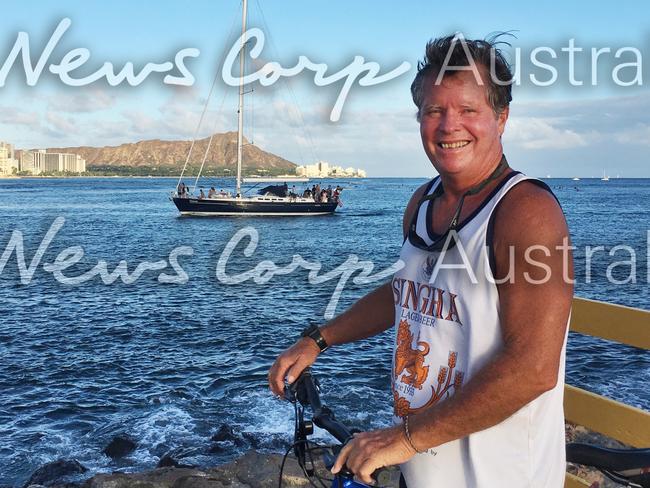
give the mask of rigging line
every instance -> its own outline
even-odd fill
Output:
[[[255,105],[254,107],[255,97],[254,91],[252,88],[250,92],[251,94],[251,99],[250,120],[250,131],[251,137],[250,144],[253,145],[255,144],[254,140],[254,123]]]
[[[210,100],[218,79],[220,71],[217,69],[210,89],[197,126],[193,136],[187,156],[177,184],[177,189],[180,184],[190,160],[191,154],[194,146],[209,104]],[[231,37],[234,29],[236,16],[231,23],[230,31],[227,38]],[[227,47],[225,46],[221,55],[222,60],[225,56]],[[200,176],[200,171],[192,191],[193,193],[196,188],[196,182]]]
[[[300,110],[297,98],[288,79],[283,77],[280,77],[281,82],[285,83],[292,98],[301,122],[302,127],[306,134],[310,144],[310,148],[315,161],[319,160],[315,143]],[[278,50],[271,35],[271,32],[260,4],[259,0],[255,0],[261,15],[262,21],[268,34],[268,38],[274,55],[279,60]]]
[[[218,70],[215,75],[214,79],[200,117],[198,124],[194,133],[188,153],[176,187],[180,185],[182,178],[187,167],[191,156],[192,151],[206,112],[207,112],[208,105],[210,100],[218,78]],[[194,191],[196,187],[196,182],[194,186],[193,191]]]
[[[307,164],[306,158],[301,146],[300,141],[301,137],[306,140],[311,138],[308,133],[306,138],[303,134],[299,134],[297,130],[291,122],[292,112],[289,110],[289,122],[288,126],[292,136],[298,141],[294,146],[298,153],[299,160],[303,165]],[[278,51],[271,36],[271,31],[260,4],[258,0],[256,4],[265,29],[268,35],[271,47],[271,50],[276,59],[279,59]],[[298,117],[297,123],[302,127],[306,135],[305,125],[304,120],[300,112],[295,95],[292,97],[293,101]],[[286,102],[288,109],[292,108],[291,103],[292,100],[288,100],[282,95],[281,101]],[[281,83],[286,83],[286,88],[291,94],[291,88],[288,84],[285,79],[281,79]],[[316,158],[313,148],[313,140],[310,140],[312,152],[312,156]]]
[[[216,118],[203,158],[201,164],[199,171],[195,180],[192,192],[196,190],[197,185],[209,153],[211,146],[219,120],[220,119]],[[219,113],[222,109],[226,98],[229,92],[225,91],[220,105],[217,111]]]

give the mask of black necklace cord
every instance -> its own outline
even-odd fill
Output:
[[[501,176],[508,166],[505,155],[502,155],[500,162],[494,170],[488,177],[466,191],[461,197],[453,217],[449,226],[449,230],[455,230],[458,225],[465,197],[477,194],[484,189],[487,185]],[[433,200],[444,193],[444,189],[441,182],[432,194],[423,196],[418,205],[418,209],[422,203],[429,200]]]

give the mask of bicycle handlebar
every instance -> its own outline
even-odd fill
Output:
[[[313,414],[312,422],[319,427],[327,431],[340,442],[342,447],[353,437],[353,432],[337,420],[331,410],[321,402],[317,380],[313,375],[310,368],[306,368],[294,383],[285,387],[285,397],[292,402],[298,402],[304,407],[310,406]],[[371,476],[379,487],[387,485],[392,478],[391,472],[385,468],[378,468]],[[344,465],[339,474],[349,480],[343,485],[335,484],[331,486],[364,487],[368,486],[353,481],[354,474]],[[340,448],[332,447],[333,453],[337,456]],[[305,432],[301,427],[297,432]],[[330,462],[335,462],[331,457]]]
[[[333,413],[328,407],[323,405],[320,399],[320,395],[310,368],[307,368],[289,388],[289,391],[295,393],[295,398],[304,406],[310,406],[313,413],[312,419],[315,425],[327,431],[344,445],[352,436],[352,432],[346,427],[338,421]]]

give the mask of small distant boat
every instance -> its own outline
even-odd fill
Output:
[[[610,178],[607,175],[604,169],[603,172],[603,178],[602,176],[601,181],[609,181]]]
[[[579,177],[575,177],[574,176],[573,181],[580,181],[580,178]]]

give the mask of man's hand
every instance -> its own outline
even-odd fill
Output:
[[[401,425],[389,428],[356,434],[342,449],[332,469],[332,473],[337,474],[345,464],[349,470],[353,472],[360,481],[367,484],[375,484],[371,476],[373,472],[380,468],[404,463],[417,453],[408,443]]]
[[[308,337],[304,337],[282,353],[276,360],[269,371],[268,378],[271,391],[279,397],[283,397],[284,393],[284,381],[285,377],[289,383],[293,383],[298,377],[303,370],[313,364],[320,353],[320,349],[314,340]]]

